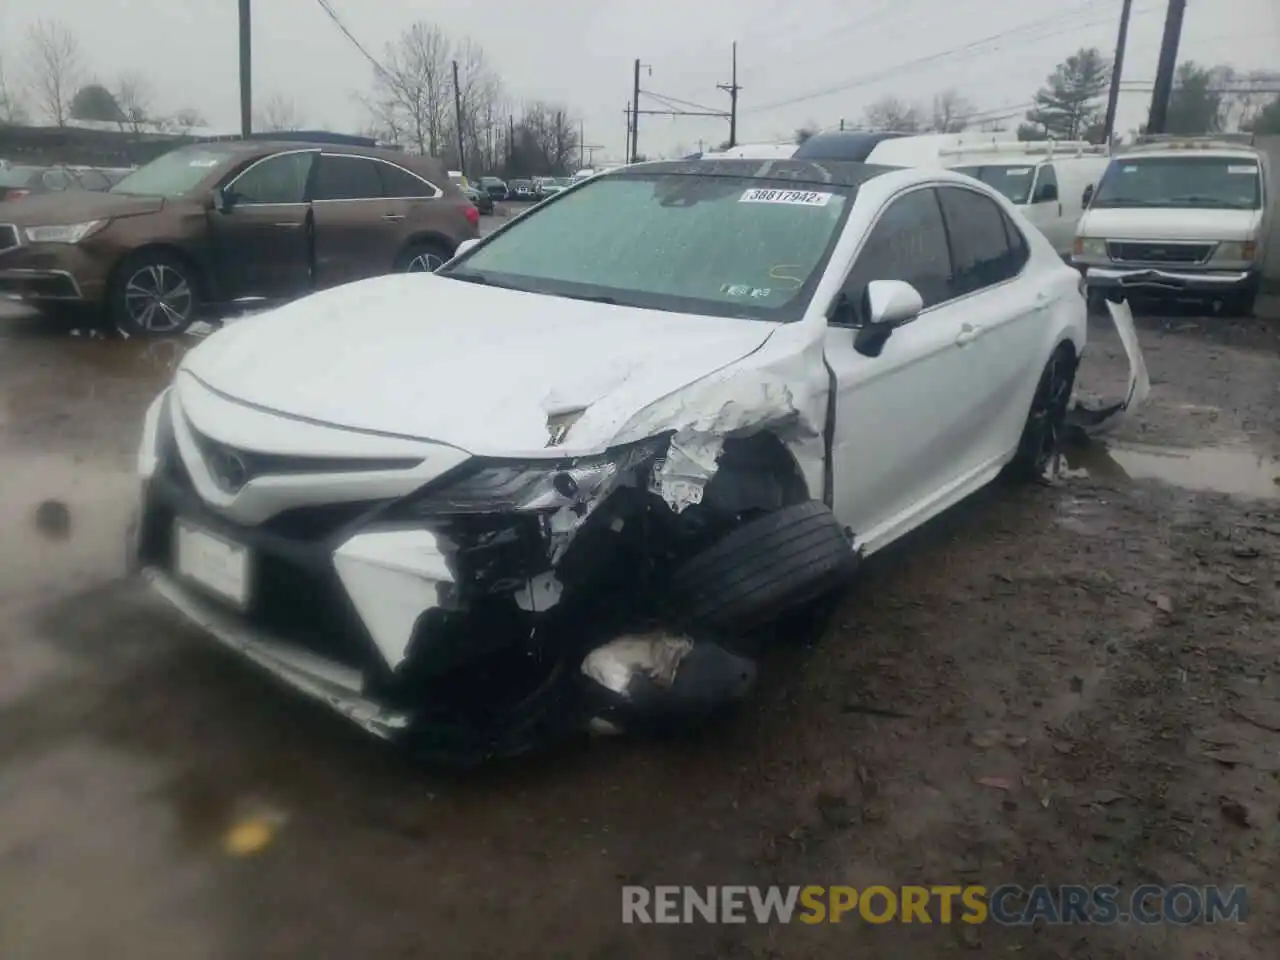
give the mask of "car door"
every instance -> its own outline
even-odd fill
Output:
[[[1045,236],[1061,255],[1069,255],[1073,239],[1073,229],[1068,227],[1055,166],[1049,162],[1039,166],[1026,209],[1026,216]]]
[[[317,149],[281,152],[256,160],[222,186],[223,206],[210,212],[211,246],[221,292],[226,299],[259,298],[277,299],[294,297],[310,290],[313,284],[311,208],[307,200],[307,186]]]
[[[1026,237],[995,199],[975,189],[957,185],[941,185],[937,191],[950,240],[957,296],[954,307],[967,313],[977,334],[966,351],[966,363],[975,383],[970,414],[981,428],[966,452],[966,470],[980,471],[1005,456],[1018,440],[1028,410],[1021,401],[1029,381],[1038,377],[1043,364],[1041,327],[1052,305],[1052,295],[1025,274],[1031,256]]]
[[[969,370],[969,350],[976,331],[971,310],[955,303],[957,294],[946,231],[935,189],[925,185],[897,195],[881,211],[859,251],[842,289],[857,318],[852,325],[828,325],[825,355],[836,382],[835,417],[832,456],[833,510],[871,553],[929,516],[963,475],[983,428],[970,413],[984,390]],[[855,330],[865,316],[865,289],[872,280],[904,280],[920,292],[925,308],[916,318],[893,331],[879,356],[867,357],[854,350]]]
[[[388,204],[388,219],[393,221],[388,236],[397,256],[407,247],[411,238],[423,236],[428,233],[437,233],[452,237],[457,227],[439,223],[442,205],[438,201],[445,193],[440,187],[416,173],[388,160],[378,160],[377,169],[382,180],[384,196]]]
[[[395,202],[385,198],[379,162],[369,157],[323,152],[319,158],[312,189],[315,242],[316,285],[327,287],[389,272],[392,268],[399,250],[400,225],[406,218]]]

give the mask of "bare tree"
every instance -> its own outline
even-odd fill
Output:
[[[954,88],[949,88],[938,93],[933,99],[932,116],[932,131],[939,133],[960,133],[968,126],[968,117],[974,113],[974,105]]]
[[[83,68],[79,44],[74,35],[58,21],[39,19],[29,28],[27,36],[27,84],[37,107],[59,127],[65,127],[69,118],[71,100],[81,81]]]
[[[114,95],[124,121],[136,135],[149,120],[152,101],[152,88],[145,76],[137,73],[124,73],[117,79]]]
[[[26,111],[17,93],[9,86],[2,57],[0,59],[0,126],[24,124],[28,119]]]
[[[578,128],[561,106],[539,101],[535,101],[524,105],[521,118],[514,128],[515,140],[507,166],[509,175],[564,175],[577,165],[579,150]]]
[[[181,133],[185,135],[196,127],[205,126],[207,122],[201,113],[192,107],[184,107],[176,112],[173,116],[165,125],[174,127]]]
[[[364,101],[375,127],[384,139],[399,141],[421,153],[435,156],[439,153],[445,137],[452,103],[452,86],[450,72],[450,41],[438,27],[419,20],[406,29],[397,40],[387,45],[383,68],[375,70],[373,94]]]
[[[453,58],[458,67],[457,93],[461,108],[462,139],[470,156],[476,156],[485,137],[480,125],[489,114],[487,107],[498,102],[502,94],[501,81],[490,65],[483,48],[475,40],[465,39],[454,47]],[[449,150],[444,155],[456,154],[458,118],[451,118]]]
[[[817,131],[816,125],[812,124],[806,124],[806,125],[796,128],[794,132],[794,139],[797,145],[801,145],[813,136]]]
[[[264,132],[287,132],[301,129],[305,122],[295,103],[290,99],[277,94],[269,98],[254,119],[254,125],[257,130]]]
[[[919,108],[893,96],[886,96],[870,105],[865,111],[865,123],[872,130],[910,132],[917,132],[923,125]]]

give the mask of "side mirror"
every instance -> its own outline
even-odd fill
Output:
[[[1047,183],[1042,185],[1037,189],[1034,202],[1038,203],[1045,202],[1056,202],[1059,197],[1058,187],[1056,183]]]
[[[212,196],[212,207],[220,213],[226,213],[232,208],[232,197],[228,190],[224,187],[219,187],[214,189]]]
[[[868,357],[878,357],[890,335],[895,328],[916,318],[924,308],[923,299],[915,287],[905,281],[895,280],[880,280],[869,282],[864,294],[864,303],[866,323],[859,328],[855,336],[855,350]]]
[[[1093,184],[1089,184],[1084,189],[1082,195],[1082,206],[1087,207],[1090,203],[1093,197],[1095,188]]]
[[[463,255],[480,243],[479,239],[472,238],[464,240],[459,244],[455,250],[454,257],[459,257]]]

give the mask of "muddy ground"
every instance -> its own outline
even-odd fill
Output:
[[[0,880],[0,956],[7,960],[471,957],[742,958],[1006,956],[1202,960],[1278,956],[1277,887],[1280,786],[1280,326],[1183,317],[1143,321],[1143,341],[1154,384],[1151,404],[1107,446],[1073,451],[1055,483],[1031,489],[994,488],[868,564],[821,643],[772,655],[758,696],[734,723],[685,743],[595,742],[465,774],[426,770],[295,696],[195,635],[123,578],[123,530],[133,502],[132,461],[141,410],[168,376],[181,347],[50,335],[29,324],[0,322]],[[770,883],[1247,884],[1251,916],[1245,925],[1017,928],[925,926],[635,927],[620,924],[620,885]],[[1118,340],[1097,329],[1084,377],[1092,387],[1115,387],[1125,374]]]

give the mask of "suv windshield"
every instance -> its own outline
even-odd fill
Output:
[[[211,149],[208,145],[196,145],[177,149],[165,154],[124,177],[110,189],[111,193],[148,196],[175,197],[189,193],[216,168],[227,164],[231,157],[230,152]]]
[[[975,165],[961,166],[953,168],[956,172],[970,176],[996,189],[1015,204],[1027,204],[1035,171],[1034,166],[1024,165]]]
[[[1245,209],[1258,209],[1261,205],[1261,183],[1258,161],[1252,157],[1184,156],[1118,158],[1112,161],[1103,176],[1091,206],[1097,208],[1140,207]]]
[[[801,317],[833,248],[852,201],[852,188],[755,178],[638,172],[600,177],[525,216],[437,274],[441,276],[544,294],[669,311],[784,321]]]

